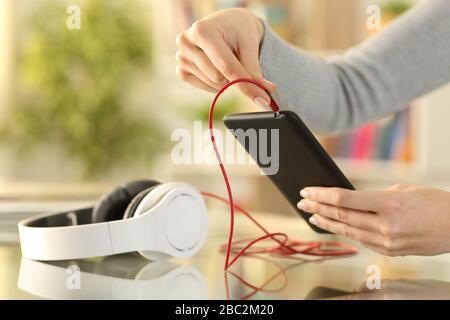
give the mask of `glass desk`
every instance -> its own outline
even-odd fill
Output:
[[[253,214],[256,218],[272,231],[286,232],[293,238],[304,240],[338,240],[357,246],[359,251],[356,255],[332,259],[322,259],[306,256],[298,256],[294,259],[274,257],[269,255],[243,257],[225,274],[223,270],[224,256],[218,249],[226,241],[228,221],[226,212],[214,213],[210,214],[208,241],[200,252],[193,258],[153,262],[147,261],[135,254],[130,254],[73,261],[45,263],[22,259],[18,243],[0,244],[0,299],[208,299],[303,299],[450,299],[450,255],[431,257],[385,257],[366,249],[351,241],[317,234],[309,230],[305,223],[297,216],[279,217],[274,214]],[[236,221],[235,240],[261,235],[240,215]],[[381,276],[380,289],[369,289],[366,283],[376,284],[376,275]]]

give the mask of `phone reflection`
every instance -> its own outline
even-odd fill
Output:
[[[120,299],[165,300],[179,300],[183,299],[196,300],[207,299],[207,287],[203,276],[194,266],[180,265],[168,260],[151,262],[133,254],[127,254],[107,257],[100,260],[84,260],[49,262],[36,261],[22,258],[18,281],[18,287],[23,290],[34,295],[51,299],[92,299],[115,300]]]
[[[346,300],[450,300],[450,283],[448,282],[429,279],[386,279],[381,281],[380,289],[369,290],[364,282],[354,293],[337,290],[332,288],[320,287],[313,289],[309,296],[310,299],[323,299]]]

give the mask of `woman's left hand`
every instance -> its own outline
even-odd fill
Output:
[[[450,193],[442,190],[425,187],[406,185],[395,185],[383,191],[365,192],[336,188],[308,187],[300,191],[300,195],[305,198],[298,203],[298,208],[313,215],[309,221],[315,225],[338,235],[348,237],[361,242],[364,246],[389,256],[418,255],[435,255],[450,252]]]

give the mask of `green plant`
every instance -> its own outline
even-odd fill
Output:
[[[389,14],[393,16],[398,16],[405,12],[409,9],[411,8],[411,4],[409,1],[403,0],[389,0],[391,1],[386,1],[382,4],[381,8],[383,12]]]
[[[71,30],[66,27],[66,7],[59,2],[54,2],[39,9],[32,17],[26,41],[21,48],[17,67],[19,92],[15,106],[11,109],[2,131],[3,140],[13,144],[19,153],[25,153],[44,143],[61,143],[68,155],[81,160],[85,168],[85,176],[92,176],[106,172],[113,165],[136,159],[150,161],[157,151],[161,149],[161,129],[150,120],[131,113],[124,97],[133,79],[141,72],[149,72],[151,64],[151,45],[148,27],[148,17],[135,2],[90,0],[79,1],[81,10],[81,30]]]

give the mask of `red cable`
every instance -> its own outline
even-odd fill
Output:
[[[226,171],[216,144],[213,129],[213,113],[219,97],[231,86],[235,84],[244,82],[253,84],[266,91],[266,89],[258,82],[252,79],[243,78],[237,79],[228,83],[219,90],[215,96],[210,107],[208,118],[208,124],[211,140],[218,163],[227,189],[228,199],[206,192],[202,192],[203,195],[209,197],[222,201],[228,204],[230,208],[230,226],[228,240],[225,249],[225,261],[224,270],[226,270],[241,256],[246,254],[265,253],[272,253],[283,256],[288,256],[294,254],[304,254],[316,256],[335,256],[353,254],[357,252],[354,247],[336,242],[312,242],[290,241],[285,233],[271,233],[258,222],[247,212],[234,203],[232,191]],[[263,231],[265,235],[252,240],[243,247],[237,247],[236,244],[247,240],[243,240],[233,243],[235,209],[242,213]],[[270,238],[279,244],[270,248],[264,247],[248,252],[251,247],[258,242],[265,240]],[[270,106],[273,112],[278,112],[279,108],[275,101],[271,97]],[[236,253],[231,262],[229,261],[231,252]],[[322,247],[334,247],[335,249],[327,249],[323,250]],[[283,241],[278,240],[277,237],[283,237]],[[296,249],[301,246],[306,247],[300,250]]]
[[[246,280],[240,275],[232,271],[224,272],[225,287],[227,300],[231,299],[230,298],[228,279],[228,274],[233,275],[239,282],[253,290],[249,293],[245,295],[240,298],[242,300],[246,300],[254,295],[259,292],[263,292],[272,293],[281,291],[287,286],[288,282],[287,271],[302,265],[309,263],[319,263],[327,259],[336,259],[336,257],[323,257],[315,259],[309,260],[302,258],[298,257],[298,258],[290,256],[286,258],[293,260],[298,262],[293,264],[286,267],[283,267],[279,264],[271,260],[264,258],[260,256],[254,256],[250,255],[249,258],[261,260],[274,266],[279,271],[274,274],[268,278],[260,285],[255,285]],[[281,275],[282,277],[282,284],[278,288],[272,289],[266,289],[266,286]]]

